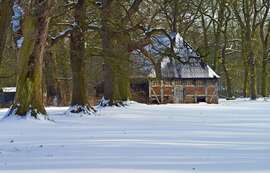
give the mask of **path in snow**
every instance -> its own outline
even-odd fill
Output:
[[[67,117],[62,114],[66,108],[47,108],[49,115],[57,123],[27,120],[8,121],[0,122],[0,173],[17,172],[27,173],[31,172],[46,173],[50,172],[85,173],[91,172],[96,173],[148,173],[152,172],[161,173],[217,173],[221,172],[264,173],[270,173],[270,102],[256,101],[224,101],[217,105],[200,104],[196,105],[153,105],[133,104],[125,108],[108,108],[100,111],[99,116],[91,117]],[[0,118],[7,111],[2,109],[0,113]]]

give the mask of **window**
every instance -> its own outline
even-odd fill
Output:
[[[196,80],[196,87],[204,87],[206,82],[204,81],[206,80]]]
[[[175,83],[175,85],[182,85],[182,81],[178,80],[176,80]]]
[[[160,86],[160,81],[153,81],[151,82],[152,86]]]
[[[184,82],[183,80],[183,85],[184,85],[188,86],[193,85],[193,81],[191,80],[185,80]]]

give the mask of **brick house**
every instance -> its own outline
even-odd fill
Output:
[[[218,104],[218,86],[219,76],[205,63],[203,61],[201,57],[178,33],[170,33],[172,34],[153,37],[151,43],[140,50],[133,51],[132,56],[132,73],[131,88],[132,100],[145,103],[156,103],[160,104],[167,103],[194,103],[205,102],[211,104]],[[167,51],[173,49],[173,54],[166,53]],[[159,73],[158,79],[156,74],[157,74]]]

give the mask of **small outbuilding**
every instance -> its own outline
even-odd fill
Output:
[[[218,104],[218,82],[220,77],[205,63],[200,55],[181,37],[179,33],[171,33],[171,34],[152,37],[150,44],[145,46],[143,49],[137,50],[132,53],[133,73],[132,75],[131,86],[132,99],[139,102],[148,103],[156,103],[160,104],[167,103],[194,103],[205,102],[211,104]],[[169,51],[173,49],[173,53]]]
[[[13,103],[16,93],[16,87],[3,87],[5,88],[0,88],[0,107],[8,107]]]

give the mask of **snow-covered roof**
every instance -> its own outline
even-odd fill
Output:
[[[2,93],[3,92],[8,92],[6,93],[11,92],[16,92],[16,87],[5,87],[1,88]]]
[[[155,36],[152,39],[152,43],[148,45],[143,48],[153,57],[154,57],[156,62],[161,59],[161,73],[163,78],[219,78],[220,76],[215,73],[211,68],[211,67],[204,63],[202,59],[198,53],[181,37],[179,33],[169,33],[170,39],[167,35]],[[142,67],[140,71],[146,76],[151,78],[155,78],[156,76],[153,64],[146,58],[145,58],[143,54],[138,51],[132,53],[134,53],[135,64],[140,65],[137,67]],[[170,58],[165,52],[173,46],[174,52],[176,56]],[[174,40],[174,42],[171,46],[171,40]]]

